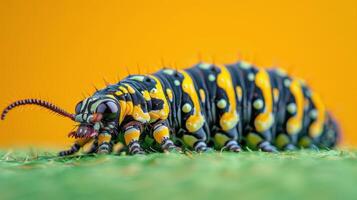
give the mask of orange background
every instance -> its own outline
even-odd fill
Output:
[[[0,106],[4,107],[13,100],[28,97],[40,97],[51,101],[70,111],[83,96],[93,92],[93,85],[104,87],[103,78],[113,83],[127,74],[127,67],[131,73],[142,72],[152,72],[162,66],[162,60],[169,65],[180,68],[187,67],[198,61],[199,54],[205,62],[214,60],[217,63],[229,63],[241,58],[262,66],[280,65],[294,75],[305,78],[313,88],[321,94],[326,104],[340,121],[343,131],[343,145],[357,145],[357,134],[355,134],[357,89],[356,67],[357,29],[357,1],[313,1],[309,0],[291,1],[239,1],[235,0],[205,1],[182,0],[178,1],[140,1],[136,0],[118,1],[24,1],[10,0],[0,2],[0,80],[1,94]],[[9,114],[6,121],[0,123],[0,148],[32,146],[37,147],[67,147],[71,141],[65,137],[74,125],[71,121],[57,116],[36,107],[17,108]]]

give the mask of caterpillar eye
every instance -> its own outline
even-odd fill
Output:
[[[258,110],[263,108],[264,102],[263,104],[263,100],[259,99],[255,100],[253,103],[253,107]]]
[[[111,101],[105,101],[107,102],[100,103],[97,108],[97,113],[100,113],[104,115],[104,118],[115,118],[115,117],[119,110],[118,105]]]
[[[192,110],[192,106],[188,103],[185,103],[182,108],[182,110],[184,113],[188,113]]]
[[[78,102],[75,108],[75,112],[76,114],[80,113],[83,102],[84,101],[80,101],[79,104]]]

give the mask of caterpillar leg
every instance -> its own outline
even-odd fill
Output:
[[[290,143],[285,146],[283,148],[284,151],[295,151],[299,149],[294,145]]]
[[[126,129],[124,133],[124,139],[127,146],[128,144],[128,147],[129,153],[133,155],[138,154],[145,154],[144,150],[141,147],[138,141],[139,141],[140,136],[141,132],[140,128],[136,126],[131,126]]]
[[[278,152],[277,148],[274,146],[261,135],[257,133],[253,132],[251,132],[247,135],[246,139],[249,145],[253,146],[253,147],[262,150],[260,151],[269,152],[274,152],[274,153]]]
[[[185,132],[182,139],[183,139],[184,143],[197,152],[204,152],[210,149],[206,145],[207,136],[203,128],[202,128],[197,131],[193,133]]]
[[[228,132],[221,131],[216,133],[214,136],[214,140],[217,146],[225,150],[233,152],[239,152],[241,151],[241,147],[239,145],[237,141],[238,134],[236,129],[233,129]]]
[[[110,143],[111,139],[111,135],[106,133],[103,133],[98,136],[98,146],[97,153],[100,154],[107,154],[111,152],[111,145]]]
[[[291,138],[296,136],[290,136],[289,138],[289,135],[282,133],[281,133],[277,135],[276,140],[276,146],[280,149],[284,151],[292,151],[297,150],[297,148],[294,144],[294,138]]]
[[[72,155],[78,152],[80,149],[82,147],[91,140],[89,139],[91,138],[80,138],[75,141],[75,142],[69,150],[65,150],[58,153],[60,154],[57,155],[61,156],[65,156]]]
[[[153,136],[156,142],[160,144],[163,151],[169,151],[178,150],[178,146],[177,148],[169,137],[170,137],[170,135],[169,128],[165,125],[160,123],[154,127]]]

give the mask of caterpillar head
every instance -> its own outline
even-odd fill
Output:
[[[97,136],[99,132],[111,122],[116,122],[118,119],[120,111],[120,107],[117,100],[115,98],[108,96],[93,96],[80,101],[75,107],[74,120],[80,124],[77,130],[70,133],[69,135],[76,138],[81,137],[93,137]]]

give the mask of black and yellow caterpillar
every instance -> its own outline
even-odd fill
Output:
[[[240,152],[243,146],[267,152],[276,152],[280,150],[294,150],[300,148],[333,148],[339,140],[339,129],[336,122],[327,111],[319,96],[314,92],[301,80],[292,78],[281,69],[259,69],[246,62],[239,62],[234,64],[221,66],[204,63],[200,63],[190,68],[182,70],[163,69],[151,75],[131,75],[117,83],[97,91],[91,96],[78,103],[75,108],[75,114],[71,114],[48,102],[36,99],[26,99],[14,102],[4,109],[1,117],[4,119],[9,110],[19,105],[34,104],[45,107],[79,123],[79,128],[68,135],[77,138],[70,150],[60,152],[60,156],[74,154],[87,143],[94,141],[90,153],[111,153],[113,142],[122,139],[130,154],[145,154],[144,143],[148,143],[142,138],[151,138],[164,152],[184,147],[199,152],[203,152],[212,148],[221,149],[233,152]]]

